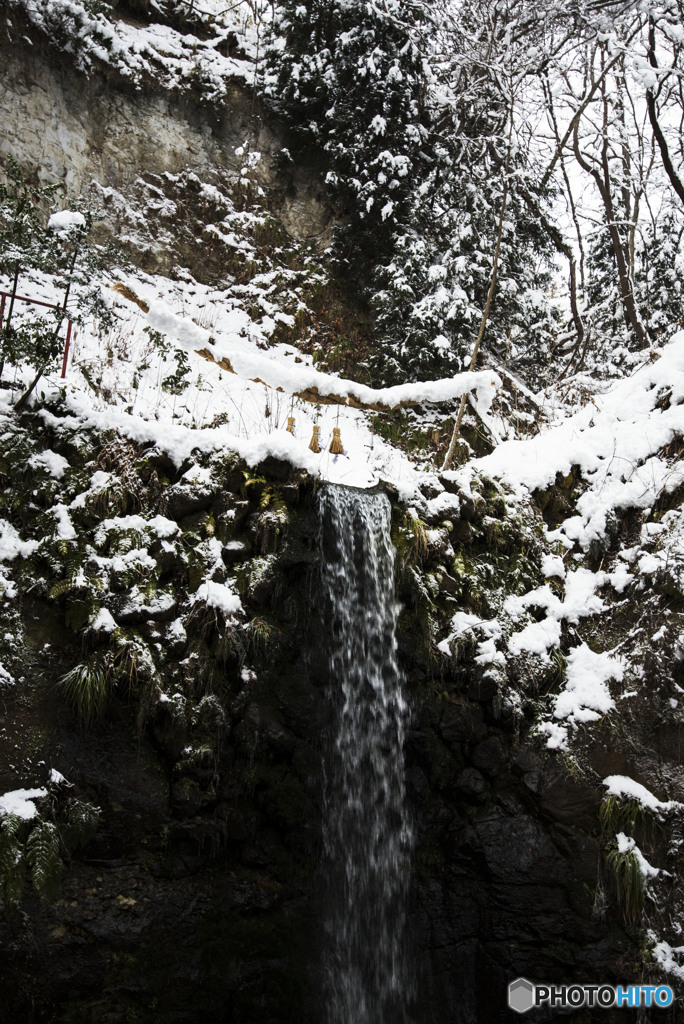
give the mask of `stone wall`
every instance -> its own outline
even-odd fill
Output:
[[[149,89],[139,90],[117,79],[113,69],[94,71],[87,76],[72,69],[70,56],[52,51],[41,36],[24,26],[26,34],[2,39],[3,59],[0,71],[0,155],[12,155],[23,167],[34,168],[43,183],[63,182],[71,195],[86,191],[92,180],[124,192],[140,174],[178,173],[189,168],[210,181],[218,172],[238,173],[243,162],[234,151],[245,143],[262,154],[256,173],[264,186],[277,187],[272,161],[284,142],[281,132],[258,110],[255,117],[253,97],[243,85],[236,83],[226,103],[217,109],[180,95]],[[323,201],[320,184],[313,173],[300,167],[288,192],[280,188],[275,211],[288,231],[298,238],[323,235],[329,226],[330,214]]]

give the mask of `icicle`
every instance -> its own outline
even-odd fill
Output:
[[[319,453],[321,450],[319,443],[319,439],[320,425],[314,425],[312,438],[309,447],[309,449],[315,453]]]
[[[329,448],[329,452],[335,454],[344,454],[344,451],[341,440],[339,427],[333,427],[333,436]]]
[[[289,416],[287,424],[286,431],[290,433],[294,436],[294,427],[295,419],[293,416]]]

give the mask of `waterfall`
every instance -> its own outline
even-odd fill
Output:
[[[327,899],[324,952],[327,1024],[406,1024],[412,990],[405,947],[405,917],[412,835],[405,807],[403,748],[406,708],[397,656],[394,584],[394,553],[390,531],[391,506],[385,494],[327,485],[320,493],[323,621],[329,652],[331,694],[336,706],[325,771],[324,843]]]

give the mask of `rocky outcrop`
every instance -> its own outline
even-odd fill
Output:
[[[251,91],[242,83],[236,81],[224,103],[211,106],[188,94],[165,91],[150,83],[142,90],[117,79],[115,68],[91,69],[87,75],[76,70],[70,54],[56,55],[43,36],[26,23],[18,10],[13,12],[12,25],[3,25],[3,64],[0,73],[0,118],[2,125],[0,156],[10,155],[24,167],[35,168],[42,183],[62,182],[70,196],[88,192],[91,182],[126,193],[140,175],[178,174],[185,171],[197,172],[206,182],[226,174],[238,176],[244,161],[242,146],[262,153],[253,173],[259,183],[278,192],[273,198],[274,212],[287,231],[298,239],[325,235],[331,220],[316,176],[303,167],[296,171],[288,189],[283,187],[274,169],[276,156],[285,142],[282,131],[255,106]]]
[[[102,716],[86,728],[58,680],[102,642],[87,625],[82,591],[54,586],[64,573],[65,545],[31,555],[17,579],[21,604],[6,602],[6,614],[25,644],[20,651],[3,648],[3,661],[17,681],[3,691],[3,731],[0,735],[0,791],[42,785],[51,767],[64,775],[78,798],[102,808],[98,832],[83,851],[72,854],[56,897],[42,902],[28,890],[0,926],[3,957],[0,973],[7,1024],[95,1023],[320,1022],[321,837],[323,760],[334,687],[317,624],[319,527],[311,482],[279,462],[251,472],[234,460],[208,460],[209,473],[173,467],[155,451],[93,436],[86,442],[59,429],[59,416],[49,430],[30,418],[3,442],[3,511],[27,537],[45,522],[44,512],[23,520],[17,487],[45,506],[72,501],[99,462],[138,484],[106,499],[117,503],[122,538],[114,548],[111,506],[103,495],[70,510],[80,530],[79,550],[97,537],[100,554],[127,548],[128,515],[158,516],[167,539],[146,547],[159,569],[155,591],[173,590],[175,621],[157,615],[153,589],[121,615],[121,587],[131,586],[118,570],[98,596],[130,643],[145,644],[154,664],[119,675]],[[448,544],[433,544],[419,572],[412,572],[410,538],[419,527],[396,505],[395,541],[400,549],[400,652],[413,714],[406,749],[407,790],[416,837],[409,922],[416,976],[415,1020],[425,1024],[485,1024],[512,1019],[505,1002],[507,981],[521,974],[536,980],[622,982],[628,941],[615,900],[607,912],[599,896],[613,884],[603,873],[597,787],[570,772],[562,757],[543,751],[493,684],[464,659],[436,658],[426,634],[424,600],[416,581],[437,571]],[[12,472],[22,432],[25,451],[31,440],[62,455],[71,465],[62,483],[44,480],[39,467]],[[233,623],[194,599],[203,580],[236,580],[244,610]],[[466,509],[476,537],[487,503]],[[205,553],[223,549],[226,559],[212,563]]]

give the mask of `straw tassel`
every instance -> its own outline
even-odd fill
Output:
[[[329,452],[335,454],[344,454],[344,450],[342,445],[339,427],[333,427],[333,436],[329,448]]]
[[[319,443],[319,439],[320,425],[313,425],[313,433],[311,441],[309,445],[310,450],[315,453],[320,453],[321,449]]]
[[[294,436],[294,428],[295,418],[291,416],[288,419],[286,430],[288,432]]]

